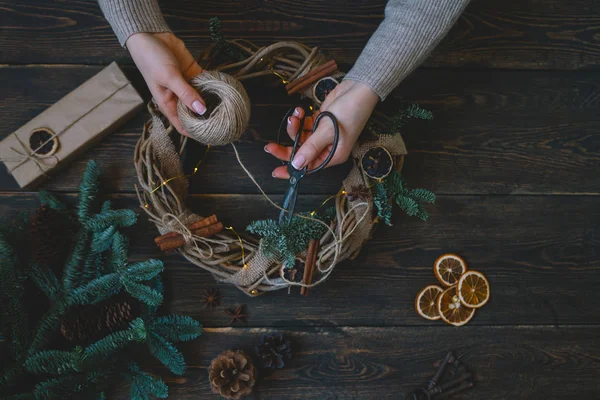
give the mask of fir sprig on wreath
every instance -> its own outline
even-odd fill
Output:
[[[394,170],[381,182],[377,182],[373,188],[374,196],[374,203],[377,209],[378,215],[384,223],[391,226],[392,210],[392,202],[394,203],[409,216],[416,216],[425,222],[429,216],[422,203],[434,204],[436,200],[435,194],[427,189],[409,189],[400,173]]]
[[[246,229],[251,233],[258,235],[262,238],[261,243],[261,247],[265,255],[272,257],[276,257],[281,260],[286,268],[294,267],[296,255],[306,250],[310,240],[320,238],[326,232],[326,227],[312,219],[317,219],[322,221],[327,225],[333,220],[335,212],[335,208],[328,208],[321,217],[318,214],[304,213],[299,214],[311,218],[310,219],[294,216],[289,223],[280,224],[274,220],[260,220],[252,222]]]
[[[96,163],[90,162],[82,178],[79,200],[76,212],[72,213],[54,196],[44,193],[39,196],[46,206],[56,212],[64,213],[65,218],[71,217],[79,226],[69,252],[60,265],[50,265],[42,259],[32,257],[27,238],[28,229],[12,229],[4,225],[0,237],[0,333],[3,359],[0,369],[0,392],[12,399],[90,399],[105,398],[104,394],[122,377],[132,381],[130,399],[141,400],[153,397],[167,398],[167,387],[161,379],[141,372],[135,358],[146,349],[175,374],[182,374],[186,368],[183,356],[172,343],[194,339],[201,334],[201,325],[188,316],[157,316],[157,309],[163,298],[163,288],[160,279],[164,264],[157,260],[128,263],[128,241],[119,229],[135,224],[136,216],[132,210],[113,210],[109,202],[105,202],[100,211],[95,212],[99,173]],[[140,312],[134,319],[91,343],[66,343],[60,338],[61,324],[70,314],[117,297],[122,293],[139,303]],[[48,299],[46,307],[43,303],[44,295]],[[94,329],[94,323],[85,325]]]
[[[366,130],[373,134],[380,135],[394,135],[399,133],[401,127],[403,127],[409,119],[433,120],[433,113],[430,111],[422,108],[417,104],[411,104],[411,105],[398,111],[393,117],[386,119],[378,119],[374,117],[370,119],[367,125]]]
[[[216,45],[218,50],[222,50],[226,55],[232,59],[239,61],[243,60],[245,57],[238,48],[232,45],[227,40],[224,35],[222,31],[222,24],[221,20],[217,17],[212,17],[209,21],[209,31],[211,39]]]

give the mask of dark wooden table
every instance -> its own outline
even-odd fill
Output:
[[[459,398],[470,399],[591,399],[600,397],[600,157],[600,3],[594,0],[474,0],[446,39],[420,69],[403,82],[386,103],[417,102],[435,112],[435,121],[407,125],[403,133],[409,152],[403,172],[410,185],[429,188],[438,194],[438,203],[430,208],[432,216],[428,223],[397,214],[393,228],[381,227],[357,259],[338,266],[330,279],[305,298],[282,291],[251,299],[230,286],[215,283],[212,276],[175,255],[162,256],[153,245],[154,229],[143,217],[134,233],[133,259],[160,257],[167,263],[165,276],[170,310],[199,318],[207,331],[200,339],[183,346],[189,367],[184,377],[170,376],[166,370],[154,367],[168,379],[172,399],[212,398],[206,372],[211,359],[225,348],[251,349],[262,333],[281,329],[294,340],[295,356],[284,369],[263,376],[256,392],[257,399],[401,399],[408,390],[424,383],[433,371],[432,364],[452,348],[477,372],[477,387]],[[128,54],[120,47],[94,1],[0,0],[0,103],[1,137],[6,136],[111,62],[117,60],[147,99],[148,93]],[[264,45],[280,39],[295,39],[327,49],[340,63],[352,63],[382,18],[384,0],[276,1],[265,0],[197,1],[170,0],[162,3],[168,23],[196,55],[209,44],[207,21],[212,16],[221,17],[227,37],[246,38]],[[464,256],[471,267],[485,272],[492,286],[492,299],[466,327],[456,328],[423,320],[414,312],[413,299],[421,287],[434,282],[432,263],[443,252],[456,252]],[[213,213],[242,231],[249,220],[276,216],[236,164],[230,147],[214,149],[193,180],[190,207]],[[147,115],[137,117],[41,187],[72,197],[87,160],[96,159],[104,171],[110,196],[121,206],[137,209],[132,151]],[[286,185],[271,178],[269,172],[276,163],[261,151],[288,105],[279,94],[250,92],[253,102],[252,132],[240,146],[243,158],[270,194],[279,199]],[[0,178],[0,216],[35,207],[37,193],[20,190],[4,171]],[[221,289],[223,306],[246,304],[251,316],[246,326],[229,327],[222,307],[213,312],[202,308],[200,293],[211,286]],[[302,187],[305,208],[337,191],[344,172],[332,170]]]

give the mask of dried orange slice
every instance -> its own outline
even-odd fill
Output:
[[[449,324],[456,326],[460,326],[464,325],[471,320],[475,313],[475,309],[466,307],[465,305],[461,303],[458,295],[457,286],[452,286],[444,291],[438,298],[437,305],[438,311],[442,319]]]
[[[465,261],[460,257],[454,254],[444,254],[435,261],[434,268],[434,272],[439,281],[444,285],[448,287],[455,285],[458,281],[462,274],[466,272],[467,268]]]
[[[477,271],[470,270],[463,274],[459,280],[457,289],[459,298],[462,304],[471,308],[479,308],[486,304],[490,297],[490,287],[489,283],[483,274]]]
[[[416,298],[415,303],[415,307],[418,314],[424,318],[430,320],[436,320],[441,319],[437,307],[437,299],[439,295],[443,292],[442,288],[436,285],[429,285],[420,291]]]

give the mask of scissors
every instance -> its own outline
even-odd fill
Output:
[[[289,181],[289,186],[284,198],[282,209],[279,218],[279,224],[291,221],[293,216],[297,198],[299,181],[307,175],[312,174],[321,170],[329,164],[336,151],[339,139],[339,127],[337,119],[331,112],[323,111],[315,119],[313,125],[313,133],[316,129],[321,119],[326,117],[330,119],[334,128],[334,139],[332,145],[331,150],[326,158],[320,165],[313,169],[309,170],[307,166],[301,169],[296,169],[291,162],[295,157],[297,149],[300,147],[299,142],[302,132],[304,122],[304,118],[300,121],[300,125],[295,137],[289,162],[283,162],[287,167],[288,172],[290,176]],[[280,126],[277,138],[277,143],[280,144],[281,131],[285,129],[287,124],[287,120],[292,114],[295,108],[291,108],[286,114]]]

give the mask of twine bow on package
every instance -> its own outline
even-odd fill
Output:
[[[143,104],[143,100],[119,68],[114,62],[68,94],[42,113],[6,137],[0,144],[0,158],[21,188],[32,188],[41,182],[48,174],[65,165],[73,158],[103,138],[136,113]]]

